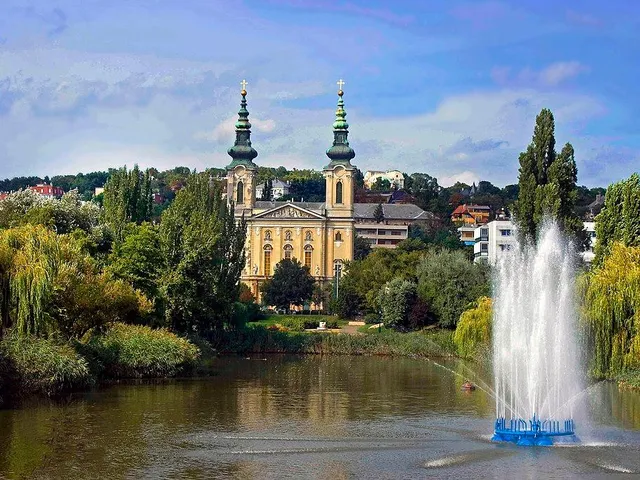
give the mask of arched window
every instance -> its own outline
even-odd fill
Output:
[[[340,231],[337,231],[335,234],[335,241],[337,242],[341,242],[342,240],[342,236]]]
[[[336,185],[336,192],[335,199],[336,197],[335,203],[338,204],[342,204],[343,202],[343,186],[341,181],[338,181]]]
[[[265,245],[264,248],[264,274],[265,276],[269,276],[271,272],[271,255],[272,247],[269,245]]]
[[[313,247],[310,245],[306,245],[304,248],[304,266],[310,269],[311,269],[312,257]]]
[[[306,231],[305,236],[305,241],[311,241],[313,240],[312,236],[312,232],[310,231]]]
[[[270,230],[266,230],[265,232],[264,239],[265,240],[269,241],[272,240],[271,236],[271,232]]]
[[[244,185],[242,181],[237,182],[236,191],[236,204],[240,204],[244,203],[244,190],[243,192]]]
[[[293,248],[290,244],[286,244],[284,247],[284,258],[287,259],[291,259],[292,257]]]
[[[292,232],[289,230],[288,229],[285,233],[285,240],[287,241],[291,241],[292,239]]]

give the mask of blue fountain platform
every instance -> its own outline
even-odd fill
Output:
[[[540,420],[534,415],[533,419],[526,421],[522,419],[511,419],[508,421],[503,417],[495,419],[495,431],[491,441],[500,442],[509,442],[514,443],[520,446],[552,446],[555,439],[562,439],[566,442],[576,442],[574,420],[568,419],[563,421],[549,420]]]

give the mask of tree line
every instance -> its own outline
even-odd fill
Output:
[[[151,172],[125,168],[111,172],[105,187],[104,205],[82,202],[77,191],[67,193],[60,199],[46,199],[28,190],[16,192],[0,202],[0,312],[3,330],[12,329],[24,335],[61,335],[67,338],[79,338],[91,329],[99,329],[108,323],[118,321],[168,327],[183,334],[198,334],[208,338],[216,338],[239,322],[240,272],[244,263],[245,222],[237,222],[222,196],[221,186],[206,173],[189,175],[170,206],[161,214],[160,222],[150,223],[153,215],[149,199]]]

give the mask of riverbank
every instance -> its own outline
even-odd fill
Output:
[[[124,378],[166,378],[189,373],[195,370],[201,360],[200,349],[191,342],[164,329],[153,329],[143,326],[116,323],[101,333],[89,333],[80,341],[68,342],[55,338],[20,337],[9,331],[0,342],[0,405],[31,395],[56,396],[66,392],[86,390],[103,381]]]
[[[453,339],[453,332],[449,330],[426,330],[403,333],[384,329],[380,332],[374,331],[364,334],[357,335],[335,332],[331,333],[307,331],[303,332],[286,331],[273,327],[265,327],[261,325],[252,325],[243,330],[229,335],[225,344],[218,349],[224,354],[235,353],[245,354],[252,353],[280,353],[303,354],[404,356],[433,357],[457,357]]]
[[[406,357],[425,358],[459,358],[453,339],[453,332],[449,330],[427,329],[420,331],[402,333],[391,330],[361,328],[357,334],[344,333],[340,330],[326,331],[297,331],[284,328],[273,322],[250,324],[241,330],[227,333],[223,342],[214,346],[199,337],[185,339],[165,330],[133,325],[115,324],[104,332],[87,335],[83,340],[69,343],[54,339],[20,338],[9,333],[0,342],[0,405],[30,395],[56,396],[65,392],[87,390],[98,384],[120,379],[143,378],[163,378],[210,375],[215,367],[216,357],[223,355],[281,354]],[[640,371],[635,370],[613,378],[622,387],[640,390]],[[484,354],[469,360],[486,365],[490,360]]]
[[[116,379],[139,378],[169,378],[179,376],[210,375],[218,355],[279,354],[367,355],[375,356],[456,357],[451,331],[441,330],[402,333],[383,330],[365,334],[299,331],[282,329],[273,324],[255,323],[239,331],[227,333],[223,342],[214,347],[201,338],[184,339],[166,330],[133,325],[115,324],[103,332],[88,335],[80,341],[66,342],[59,339],[21,338],[9,332],[0,342],[0,405],[31,395],[55,396],[71,391],[87,390],[98,384]],[[295,319],[304,325],[305,319]]]

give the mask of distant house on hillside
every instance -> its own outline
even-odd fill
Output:
[[[39,184],[29,187],[29,189],[47,198],[59,198],[64,195],[64,191],[61,187],[57,187],[46,183]]]
[[[491,207],[484,205],[464,204],[458,206],[451,215],[451,220],[454,224],[461,225],[474,225],[476,226],[486,224],[489,220],[491,212]]]
[[[391,186],[394,186],[400,189],[404,188],[404,174],[398,170],[378,171],[366,171],[364,175],[364,184],[366,188],[371,189],[378,179],[388,180]]]
[[[274,200],[289,194],[290,192],[290,182],[283,181],[279,179],[276,179],[272,181],[271,191],[270,195],[269,200]],[[263,183],[256,186],[256,194],[257,198],[263,198],[265,184]]]
[[[357,235],[368,240],[372,247],[395,248],[397,244],[408,238],[408,227],[415,224],[424,225],[435,221],[436,217],[432,213],[424,211],[420,207],[410,204],[382,204],[384,219],[380,222],[376,222],[375,213],[378,204],[368,203],[359,203],[354,205],[355,228]]]
[[[479,205],[470,205],[464,204],[458,206],[453,212],[451,216],[451,222],[458,226],[458,233],[461,241],[466,245],[474,245],[475,241],[475,231],[478,226],[486,224],[489,221],[491,210],[489,206]]]

